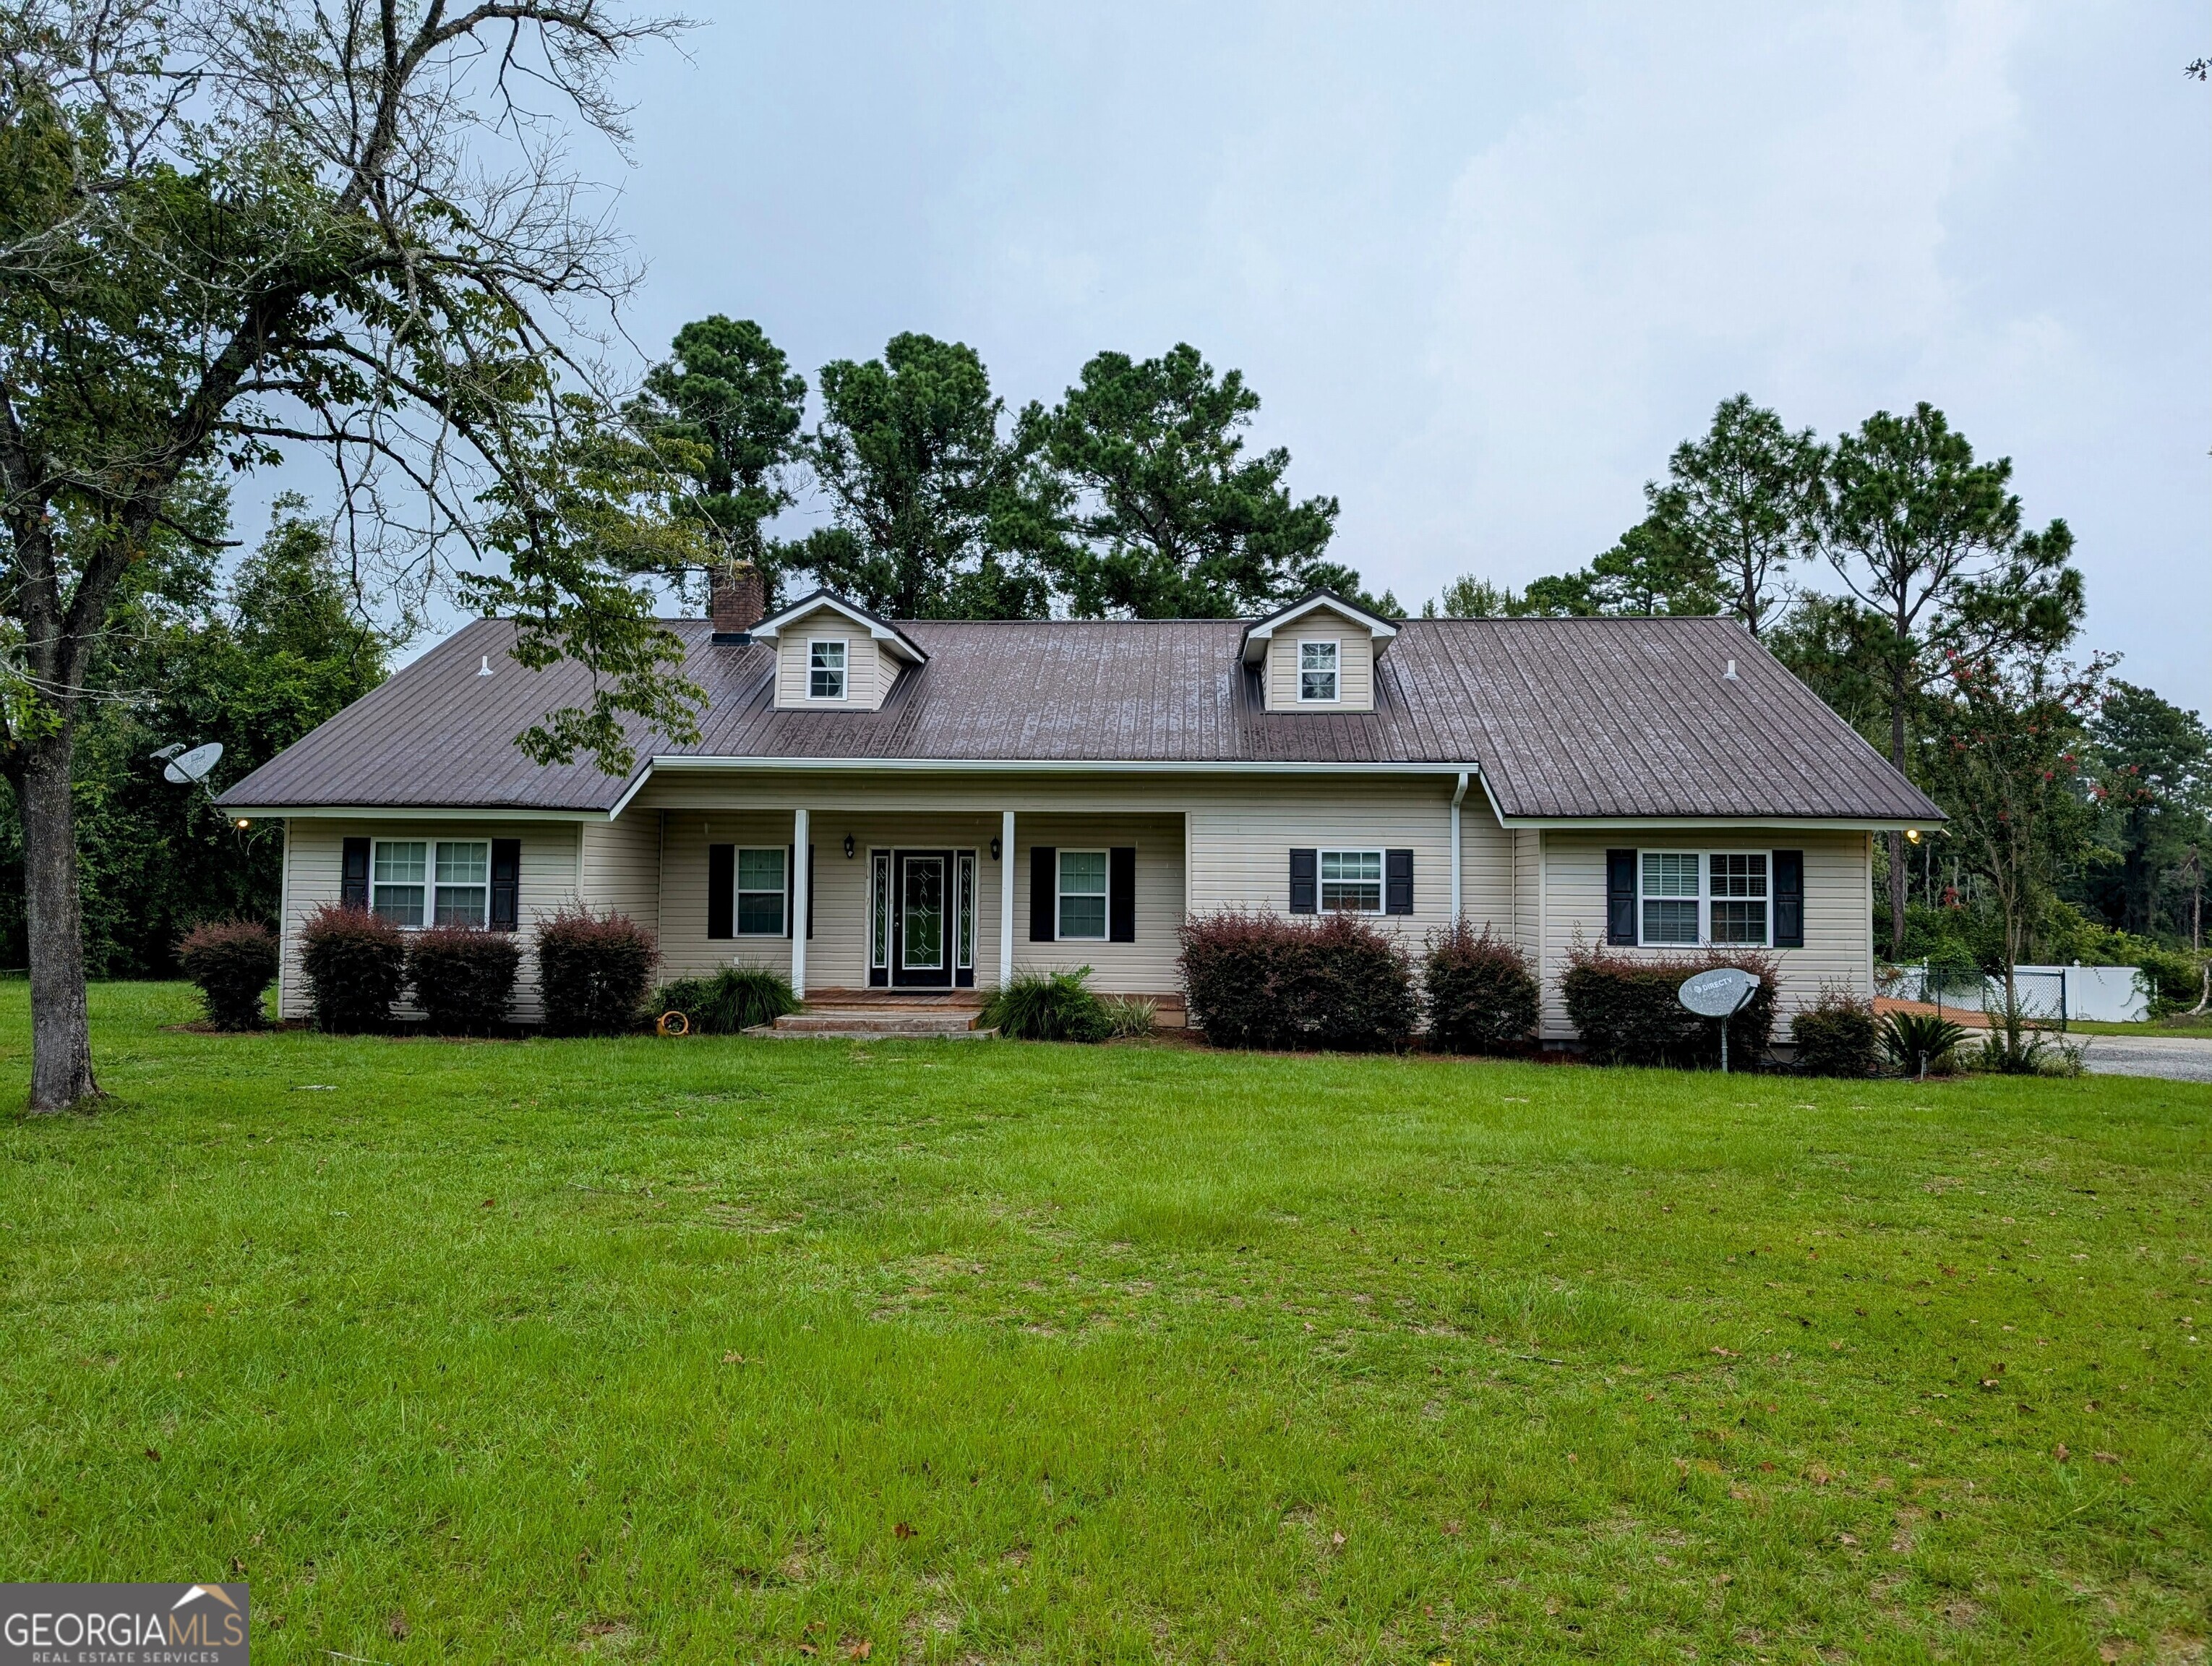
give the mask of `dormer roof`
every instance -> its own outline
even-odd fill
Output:
[[[1372,641],[1374,654],[1378,659],[1398,633],[1395,624],[1327,590],[1316,590],[1279,611],[1248,626],[1242,637],[1241,657],[1245,665],[1257,665],[1265,658],[1267,642],[1281,629],[1320,610],[1331,611],[1364,628]]]
[[[833,611],[866,632],[887,653],[915,666],[927,662],[928,654],[891,623],[826,589],[818,589],[754,626],[751,635],[757,641],[778,641],[781,630],[822,611]]]

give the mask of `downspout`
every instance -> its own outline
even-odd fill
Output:
[[[1469,785],[1469,773],[1463,770],[1459,773],[1450,803],[1449,828],[1450,860],[1450,906],[1452,924],[1455,928],[1462,915],[1462,806]]]

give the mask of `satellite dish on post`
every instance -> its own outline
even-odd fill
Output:
[[[1679,986],[1678,999],[1686,1010],[1721,1020],[1721,1056],[1723,1073],[1728,1073],[1728,1022],[1759,988],[1760,978],[1739,968],[1723,967],[1695,974]]]
[[[173,784],[186,785],[202,782],[220,761],[224,751],[222,742],[211,742],[169,757],[164,769],[165,779]]]

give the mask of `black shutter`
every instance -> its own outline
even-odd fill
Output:
[[[706,936],[711,939],[729,939],[734,935],[735,886],[735,848],[732,844],[710,843],[708,848],[708,894]]]
[[[1611,945],[1634,945],[1638,941],[1637,899],[1637,852],[1632,849],[1609,849],[1606,855],[1607,882],[1607,943]]]
[[[805,918],[805,934],[810,940],[814,937],[816,876],[815,846],[810,842],[807,851],[807,865],[809,880]]]
[[[349,837],[343,840],[342,885],[341,903],[343,907],[366,909],[369,904],[369,881],[371,841],[366,837]]]
[[[1802,850],[1778,850],[1772,853],[1774,926],[1773,943],[1776,947],[1804,947],[1804,861]]]
[[[1056,940],[1056,905],[1057,893],[1056,848],[1046,846],[1031,846],[1031,885],[1030,941],[1049,942]]]
[[[1413,851],[1409,849],[1387,849],[1385,866],[1385,914],[1396,915],[1411,915],[1413,912]]]
[[[1292,848],[1289,854],[1289,911],[1293,914],[1313,914],[1317,912],[1317,851],[1311,848]]]
[[[1115,942],[1133,942],[1136,938],[1135,926],[1136,854],[1135,847],[1113,847],[1109,852],[1109,940]]]
[[[490,859],[489,924],[494,931],[514,932],[519,927],[519,878],[520,844],[520,839],[495,839],[491,841]]]

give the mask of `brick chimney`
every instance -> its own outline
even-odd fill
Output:
[[[744,645],[750,641],[750,629],[764,617],[764,582],[758,569],[749,562],[711,562],[708,569],[709,618],[713,625],[712,641],[720,645]]]

